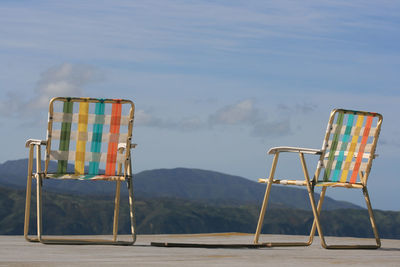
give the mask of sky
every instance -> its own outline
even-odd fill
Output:
[[[379,157],[374,161],[368,185],[373,208],[388,210],[400,210],[400,183],[397,167],[400,157],[400,127],[398,121],[400,97],[400,1],[326,1],[322,0],[300,1],[247,1],[231,0],[209,1],[172,0],[56,1],[0,1],[0,112],[1,140],[0,162],[28,157],[24,143],[28,138],[45,139],[49,99],[54,96],[81,96],[101,98],[124,98],[134,100],[136,107],[134,133],[134,142],[139,145],[134,151],[134,173],[150,169],[184,167],[212,170],[256,180],[267,176],[273,157],[265,153],[273,146],[294,146],[320,148],[331,109],[338,108],[372,111],[383,114],[384,120],[377,150]],[[284,155],[275,177],[303,177],[297,155]],[[328,196],[364,205],[362,194],[351,190],[328,190]],[[314,172],[315,158],[307,157],[310,172]]]

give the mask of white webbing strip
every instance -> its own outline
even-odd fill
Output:
[[[51,150],[50,153],[50,160],[66,160],[71,162],[75,161],[75,156],[76,152],[74,151],[57,151]],[[98,162],[107,162],[107,153],[106,153],[85,152],[85,162],[95,161]],[[118,153],[117,156],[117,163],[123,163],[125,160],[125,155],[123,154]]]
[[[369,153],[370,153],[372,149],[372,145],[373,144],[369,143],[365,145],[363,158],[369,158]],[[355,151],[358,151],[360,147],[360,143],[358,143],[355,148]],[[341,148],[342,147],[342,143],[343,142],[339,141],[337,147],[337,148]],[[349,149],[351,145],[351,142],[348,142],[346,149]],[[329,140],[328,143],[328,144],[330,148],[332,144],[332,140]],[[336,151],[335,154],[335,156],[337,156],[339,155],[339,151]],[[325,155],[326,157],[329,156],[329,153],[326,153]],[[346,157],[348,153],[347,151],[346,151],[345,152]],[[354,152],[355,155],[357,155],[357,152]]]
[[[365,171],[367,167],[368,162],[361,162],[360,167],[360,171]],[[353,170],[355,165],[355,161],[352,161],[350,164],[349,169],[347,170],[351,171]],[[334,170],[336,166],[337,161],[335,161],[337,160],[333,161],[332,168],[331,170]],[[341,170],[343,170],[345,165],[345,162],[343,161],[341,166]],[[327,166],[327,164],[328,160],[326,160],[328,159],[324,160],[324,165]]]
[[[118,143],[125,143],[127,140],[128,135],[127,133],[113,134],[107,133],[103,133],[102,136],[102,143],[108,143],[111,139],[113,143],[117,140]],[[80,132],[79,135],[79,139],[80,141],[84,141],[91,142],[92,140],[93,133],[91,132]],[[61,130],[53,130],[52,133],[52,138],[56,140],[59,140],[61,135]],[[77,133],[77,131],[71,131],[70,136],[70,140],[78,140]]]
[[[370,131],[368,136],[372,137],[376,135],[375,134],[377,129],[376,127],[371,127]],[[342,125],[341,128],[340,134],[343,135],[345,134],[345,131],[347,127],[347,125]],[[334,133],[336,131],[337,125],[338,124],[333,124],[332,127],[333,127],[331,133]],[[356,127],[352,127],[352,129],[350,134],[352,137],[355,133]],[[361,127],[360,134],[362,136],[364,132],[365,127]]]
[[[56,122],[77,123],[78,123],[79,118],[79,114],[75,113],[71,114],[72,113],[66,113],[57,112],[53,113],[53,121]],[[94,123],[109,125],[111,121],[111,115],[104,115],[88,114],[88,124],[96,124]],[[130,120],[129,116],[121,116],[121,120],[120,124],[123,125],[128,125]]]

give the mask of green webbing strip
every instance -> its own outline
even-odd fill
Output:
[[[332,141],[328,158],[328,162],[325,168],[324,179],[325,183],[327,181],[329,181],[329,179],[331,172],[332,165],[335,158],[335,154],[337,147],[340,134],[343,122],[344,113],[339,111],[336,124],[336,128]]]
[[[95,122],[95,124],[93,124],[93,130],[91,148],[91,152],[98,153],[102,152],[101,151],[102,137],[104,121],[104,117],[101,115],[104,115],[105,110],[105,106],[104,102],[98,102],[100,103],[96,103],[95,110],[96,117]],[[95,156],[94,155],[92,159],[89,163],[89,174],[92,175],[97,175],[99,171],[99,164],[100,158],[94,158]],[[103,117],[103,121],[100,120],[101,117]],[[95,155],[97,154],[92,154]]]
[[[69,151],[70,138],[71,130],[71,123],[69,122],[62,122],[61,129],[61,133],[59,146],[59,150],[62,151]],[[68,160],[59,160],[58,162],[58,166],[57,173],[62,174],[66,173],[67,171]],[[73,109],[73,102],[64,102],[63,108],[63,112],[66,113],[72,113]]]

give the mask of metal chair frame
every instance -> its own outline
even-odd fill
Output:
[[[26,145],[29,149],[28,171],[26,196],[24,234],[25,239],[30,242],[40,242],[44,244],[76,244],[83,245],[87,244],[98,245],[133,245],[136,240],[136,226],[132,175],[131,150],[137,145],[131,143],[134,114],[135,107],[133,101],[118,99],[108,99],[57,97],[50,100],[49,109],[48,133],[47,140],[41,140],[31,139],[27,140]],[[118,162],[116,168],[116,175],[111,177],[104,176],[104,180],[112,181],[116,181],[116,187],[114,203],[113,232],[112,239],[108,240],[97,239],[57,238],[47,237],[43,235],[43,230],[42,221],[43,223],[42,192],[43,180],[48,178],[48,169],[50,158],[50,151],[52,138],[53,116],[54,115],[53,104],[57,101],[67,102],[108,103],[113,103],[126,104],[130,105],[128,129],[126,142],[118,143],[117,150],[124,158],[124,163]],[[118,222],[120,202],[120,193],[121,181],[127,181],[129,196],[129,210],[132,240],[128,241],[118,240]],[[37,233],[36,237],[29,235],[30,209],[32,194],[32,179],[36,180],[36,185]],[[42,164],[41,153],[42,147],[45,147],[45,167],[42,171]],[[36,156],[36,172],[33,172],[34,158],[34,153]],[[124,169],[122,173],[122,166]]]
[[[312,245],[316,229],[320,238],[322,247],[328,249],[376,249],[381,247],[381,244],[367,188],[367,182],[373,159],[377,156],[375,153],[377,143],[383,118],[381,114],[368,112],[339,109],[335,109],[331,113],[322,149],[316,149],[289,147],[278,147],[272,148],[267,152],[274,155],[272,165],[268,179],[258,179],[262,183],[267,183],[267,186],[261,209],[256,231],[254,238],[254,244],[264,244],[269,247],[306,246]],[[329,138],[333,128],[332,127],[335,117],[338,113],[347,114],[352,114],[372,117],[378,119],[365,171],[358,171],[360,182],[343,182],[319,183],[319,178],[321,171],[324,167],[324,159],[328,156],[326,153],[329,146]],[[320,215],[326,191],[328,187],[339,187],[362,190],[368,211],[370,221],[376,244],[372,245],[366,245],[362,244],[358,245],[328,245],[325,239],[320,221]],[[306,186],[308,193],[314,218],[309,237],[307,242],[274,242],[260,243],[259,239],[271,189],[272,184],[280,184],[289,185]],[[302,167],[304,176],[304,180],[276,180],[274,177],[278,161],[279,154],[285,152],[298,153]],[[319,161],[313,179],[310,178],[305,159],[303,154],[319,155]],[[322,186],[322,190],[320,194],[320,198],[317,205],[315,201],[314,192],[315,186]]]

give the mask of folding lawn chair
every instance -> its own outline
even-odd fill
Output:
[[[339,109],[335,109],[331,113],[326,133],[321,150],[304,148],[288,147],[278,147],[272,148],[267,152],[274,155],[272,166],[268,179],[259,179],[259,182],[268,184],[266,190],[254,239],[254,244],[260,244],[259,239],[272,184],[291,185],[306,186],[308,191],[314,217],[314,221],[311,230],[308,241],[304,242],[266,243],[270,246],[309,246],[312,242],[317,227],[321,241],[321,245],[325,248],[333,249],[358,248],[364,249],[368,248],[373,249],[379,248],[381,245],[367,189],[367,183],[373,160],[376,156],[375,151],[379,135],[383,117],[377,113]],[[320,213],[326,190],[329,187],[337,187],[353,189],[362,189],[368,210],[370,220],[373,231],[375,237],[376,245],[327,245],[323,233],[320,221]],[[279,154],[283,152],[292,152],[300,154],[299,155],[305,180],[283,180],[275,179],[274,175],[277,165]],[[313,179],[310,179],[305,160],[303,154],[319,155],[319,159]],[[315,203],[314,194],[315,186],[322,186],[318,207]],[[324,169],[322,177],[320,175]]]
[[[24,234],[26,241],[41,242],[47,244],[99,244],[132,245],[136,239],[131,157],[131,149],[136,145],[131,143],[134,112],[134,104],[130,100],[57,97],[50,100],[47,135],[47,141],[29,139],[26,143],[26,147],[29,147],[29,155],[26,200]],[[62,180],[69,179],[75,180],[106,181],[116,181],[116,186],[112,240],[88,239],[72,239],[44,237],[42,227],[42,184],[44,179]],[[126,181],[129,193],[129,205],[132,241],[123,241],[117,240],[120,197],[120,181]],[[36,179],[37,187],[37,237],[28,236],[30,213],[32,178]],[[57,171],[52,174],[49,170],[49,161],[57,161]],[[42,171],[41,160],[41,146],[45,147],[44,168]],[[36,147],[36,171],[33,170],[34,151]],[[68,165],[73,164],[74,170],[69,172]],[[100,170],[105,166],[105,172]]]

